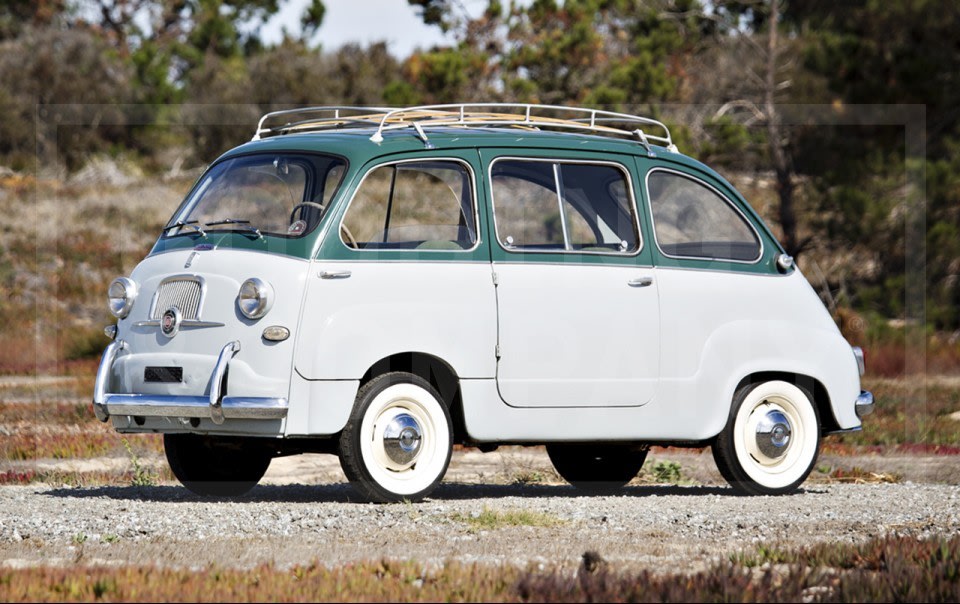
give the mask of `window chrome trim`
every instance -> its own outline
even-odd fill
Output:
[[[630,172],[626,165],[614,161],[587,159],[568,159],[541,157],[525,157],[504,155],[496,157],[489,162],[487,170],[488,181],[490,185],[490,202],[495,238],[501,250],[514,254],[555,254],[598,256],[621,258],[634,258],[640,255],[644,249],[644,240],[639,218],[639,207],[636,201],[635,192]],[[535,162],[553,164],[592,165],[608,166],[618,169],[626,177],[630,207],[634,220],[633,224],[637,238],[638,247],[634,252],[630,253],[611,251],[604,252],[596,251],[585,251],[566,249],[569,242],[565,232],[564,249],[552,250],[529,250],[511,249],[503,245],[498,230],[492,170],[495,164],[501,160],[508,161]],[[559,192],[555,188],[554,193],[558,195],[558,201],[561,211],[561,218],[564,217],[562,202]],[[554,168],[555,180],[558,171]]]
[[[178,281],[194,281],[200,285],[200,295],[197,307],[197,318],[191,321],[195,327],[197,323],[205,323],[201,319],[207,292],[207,286],[204,278],[198,274],[192,273],[184,273],[169,276],[164,278],[158,285],[154,292],[148,314],[148,321],[142,323],[146,325],[152,325],[155,320],[159,326],[159,319],[152,319],[159,299],[159,295],[164,285],[169,282]]]
[[[706,181],[682,171],[658,166],[649,169],[644,177],[644,186],[654,239],[655,243],[660,254],[668,258],[680,260],[701,260],[719,262],[726,262],[739,264],[752,265],[758,264],[764,258],[765,248],[763,239],[755,226],[741,209],[719,190]],[[759,244],[759,250],[757,258],[749,261],[726,258],[714,258],[695,256],[677,256],[666,253],[662,248],[657,237],[656,222],[652,207],[652,199],[649,189],[649,177],[655,172],[664,172],[685,178],[702,185],[715,193],[738,214],[754,234]]]
[[[482,238],[479,217],[476,176],[472,166],[468,161],[462,158],[443,156],[434,157],[426,156],[385,162],[373,166],[365,172],[354,190],[352,195],[344,210],[337,227],[337,238],[344,249],[357,253],[374,253],[393,252],[423,254],[428,253],[455,254],[473,252],[482,244]],[[341,233],[343,224],[357,195],[367,178],[373,171],[383,167],[414,163],[441,162],[445,161],[459,164],[465,167],[469,175],[471,188],[474,224],[474,230],[476,240],[472,248],[457,250],[440,250],[395,248],[361,249],[350,247],[343,239]]]

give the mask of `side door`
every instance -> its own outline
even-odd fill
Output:
[[[498,306],[498,343],[497,386],[503,402],[514,407],[620,407],[645,405],[653,397],[658,385],[660,341],[658,287],[649,252],[643,242],[637,208],[634,177],[629,157],[621,163],[593,154],[544,150],[516,151],[481,151],[486,172],[493,224],[491,248]]]
[[[429,354],[448,364],[462,378],[492,378],[495,370],[495,298],[486,245],[482,237],[485,228],[477,211],[476,151],[445,150],[432,154],[416,153],[407,158],[386,158],[364,166],[353,189],[335,208],[307,283],[295,367],[306,380],[357,380],[373,365],[393,355],[413,352]]]

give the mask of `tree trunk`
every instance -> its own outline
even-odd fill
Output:
[[[770,0],[770,10],[765,89],[765,111],[767,119],[767,130],[769,149],[776,177],[776,188],[779,199],[779,220],[783,233],[781,242],[786,252],[795,258],[799,256],[801,249],[797,235],[797,221],[793,197],[795,187],[789,158],[787,155],[782,137],[780,120],[775,101],[779,13],[779,0]]]

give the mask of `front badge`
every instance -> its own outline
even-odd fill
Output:
[[[174,306],[167,309],[163,314],[161,318],[160,325],[161,332],[168,338],[172,338],[178,333],[181,322],[181,314],[178,308]]]

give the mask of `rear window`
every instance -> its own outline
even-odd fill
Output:
[[[755,230],[750,226],[741,212],[715,190],[701,182],[683,175],[663,170],[655,170],[648,175],[648,190],[657,243],[663,253],[671,257],[729,260],[747,262],[757,261],[761,253],[761,245]]]

